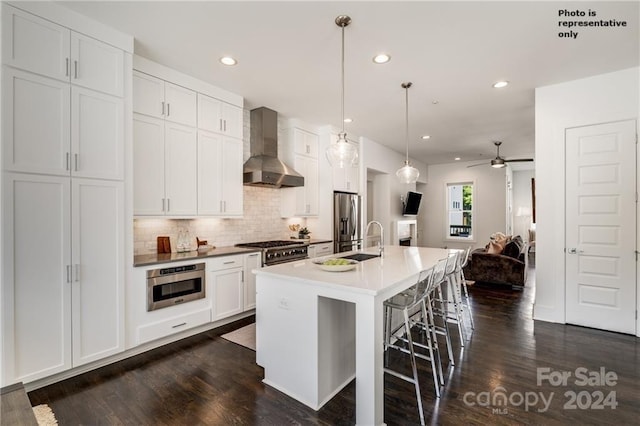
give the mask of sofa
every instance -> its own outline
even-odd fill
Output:
[[[524,287],[527,278],[528,258],[528,249],[527,245],[519,235],[515,237],[505,237],[501,239],[493,238],[485,248],[476,249],[470,253],[470,257],[468,262],[464,269],[465,279],[470,281],[509,285],[516,289],[520,289]]]

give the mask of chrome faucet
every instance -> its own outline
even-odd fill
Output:
[[[379,252],[379,256],[383,258],[384,252],[384,232],[382,224],[378,221],[373,220],[375,221],[370,221],[367,225],[365,229],[365,238],[367,237],[370,225],[375,224],[379,225],[380,231],[380,241],[378,242]]]

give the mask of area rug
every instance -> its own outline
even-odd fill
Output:
[[[246,326],[223,335],[221,337],[227,340],[252,350],[255,351],[256,349],[256,327],[255,322]]]
[[[57,420],[53,412],[50,407],[46,404],[43,404],[33,407],[33,411],[39,426],[49,426],[58,425]]]

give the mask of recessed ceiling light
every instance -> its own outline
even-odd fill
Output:
[[[382,64],[386,63],[390,61],[390,55],[383,53],[381,54],[379,54],[373,57],[373,62],[377,64]]]
[[[494,89],[495,88],[501,88],[505,87],[510,83],[507,81],[499,81],[493,84]]]
[[[346,123],[352,123],[353,121],[353,119],[349,118],[344,118],[343,122],[344,121]]]
[[[424,140],[426,140],[430,139],[430,135],[423,135],[421,138]]]
[[[237,63],[237,61],[233,58],[229,56],[225,56],[220,58],[220,62],[225,65],[230,66],[236,65]]]
[[[461,160],[461,158],[459,157],[455,157],[454,160],[457,161]]]
[[[434,100],[433,99],[432,104],[436,105],[440,103],[439,102],[438,100]]]

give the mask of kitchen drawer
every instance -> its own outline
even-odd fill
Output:
[[[244,266],[244,255],[234,255],[232,256],[224,256],[212,258],[208,260],[208,266],[207,270],[211,271],[215,271],[228,269],[242,267]]]
[[[328,242],[330,243],[316,244],[314,245],[316,252],[316,256],[318,257],[333,254],[333,246],[332,242]]]
[[[138,328],[138,344],[144,343],[186,330],[201,325],[206,324],[211,322],[211,309],[207,308],[202,310],[179,316],[142,326]]]

